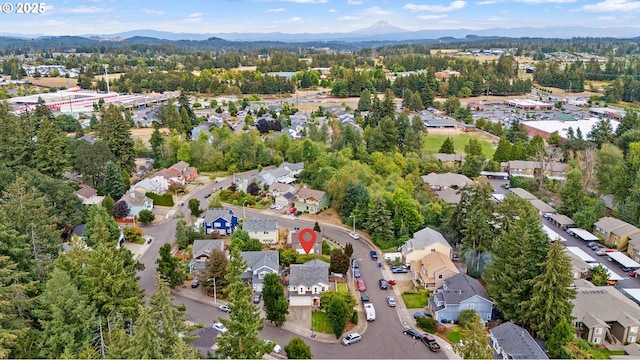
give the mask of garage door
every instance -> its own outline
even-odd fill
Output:
[[[302,296],[298,297],[290,297],[290,306],[310,306],[312,305],[312,301],[311,297],[307,296]]]

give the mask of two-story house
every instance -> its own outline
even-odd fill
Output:
[[[137,217],[142,210],[153,210],[154,205],[152,199],[146,196],[146,192],[136,189],[132,188],[124,194],[118,201],[123,201],[127,204],[128,208],[128,217]]]
[[[594,234],[602,237],[604,244],[614,246],[618,249],[624,249],[627,245],[629,236],[640,233],[640,229],[628,223],[618,219],[610,217],[603,217],[594,224]]]
[[[274,198],[276,198],[281,195],[288,193],[295,193],[295,190],[296,191],[294,186],[290,184],[286,184],[277,182],[273,182],[269,187],[269,195],[273,197]]]
[[[221,235],[229,235],[233,233],[238,224],[238,217],[234,215],[233,211],[230,209],[214,208],[216,209],[208,209],[204,215],[202,223],[206,234],[210,234],[213,232],[217,232]]]
[[[73,193],[81,200],[83,205],[100,205],[104,199],[104,196],[98,196],[96,190],[90,186],[84,185],[78,190]]]
[[[274,201],[276,205],[280,205],[286,208],[293,205],[295,201],[296,197],[295,193],[287,192],[288,193],[281,194],[276,197],[275,196],[275,201]]]
[[[289,300],[290,306],[311,306],[318,307],[320,304],[320,300],[322,293],[329,290],[329,282],[328,278],[329,272],[329,264],[321,260],[316,259],[303,264],[292,264],[290,267],[290,274],[288,287],[289,295]]]
[[[196,276],[200,276],[204,271],[206,267],[206,263],[209,259],[213,251],[217,249],[224,252],[225,248],[224,241],[222,240],[194,240],[192,248],[192,257],[189,264],[190,273]]]
[[[454,154],[440,153],[436,153],[431,156],[441,161],[444,167],[453,168],[458,168],[462,166],[464,162],[465,156],[464,154]]]
[[[309,212],[311,214],[316,214],[329,207],[330,203],[328,194],[323,191],[311,189],[305,187],[299,190],[294,201],[294,206],[297,210],[305,212]]]
[[[637,262],[640,262],[640,233],[637,233],[630,236],[629,235],[627,252],[628,252],[630,258]]]
[[[427,254],[438,251],[451,258],[453,251],[452,247],[442,235],[441,233],[428,227],[427,227],[414,233],[412,238],[410,239],[401,246],[398,251],[401,252],[405,263],[413,263],[421,259]]]
[[[434,317],[438,322],[456,321],[461,311],[466,310],[472,310],[476,312],[484,322],[491,320],[493,308],[493,302],[484,288],[479,281],[465,274],[458,274],[445,280],[443,286],[437,289],[429,299],[428,306]]]
[[[241,253],[248,266],[244,273],[241,276],[242,279],[253,287],[254,291],[258,292],[262,292],[263,280],[265,275],[271,273],[279,274],[279,251],[245,251]]]
[[[460,273],[459,271],[451,260],[449,256],[439,251],[435,251],[427,254],[421,259],[413,263],[411,269],[415,280],[419,280],[425,289],[436,289],[442,287],[445,280]]]
[[[576,335],[588,342],[599,344],[607,342],[614,344],[635,343],[640,339],[640,309],[637,304],[613,287],[607,286],[597,287],[588,282],[582,282],[582,287],[576,289],[577,291],[576,297],[573,301],[574,306],[572,312]]]
[[[192,181],[196,178],[197,174],[197,169],[194,167],[190,167],[189,164],[183,161],[180,161],[175,164],[170,167],[171,168],[161,170],[154,174],[154,176],[161,176],[165,178],[169,183],[178,183],[184,185]]]
[[[490,344],[494,351],[494,359],[501,358],[504,360],[513,359],[549,359],[545,352],[538,344],[532,336],[523,328],[509,321],[495,327],[490,330]]]
[[[247,232],[251,238],[257,239],[263,244],[269,244],[267,245],[277,244],[279,239],[279,235],[276,218],[264,219],[256,217],[251,217],[251,218],[244,220],[242,225],[242,229]]]
[[[154,175],[153,177],[146,178],[131,186],[136,189],[140,189],[146,192],[151,192],[160,195],[164,194],[169,189],[169,183],[166,178],[162,176],[158,176]]]
[[[291,245],[291,248],[296,250],[300,254],[306,254],[306,252],[303,248],[300,242],[299,236],[299,232],[294,230],[289,232],[288,236],[287,243]],[[309,252],[309,254],[322,254],[322,236],[320,232],[315,232],[317,241],[316,240]]]

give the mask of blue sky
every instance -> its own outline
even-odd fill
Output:
[[[205,33],[244,32],[322,33],[327,32],[347,32],[367,27],[380,20],[385,20],[393,25],[407,30],[508,28],[524,26],[541,27],[565,25],[598,27],[639,26],[640,1],[616,0],[481,0],[475,1],[453,0],[180,0],[176,1],[120,0],[45,0],[46,10],[44,14],[0,14],[0,33],[11,33],[57,35],[108,34],[131,30],[148,29],[175,32]]]

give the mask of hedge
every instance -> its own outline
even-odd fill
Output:
[[[168,206],[170,207],[174,205],[174,203],[172,195],[170,194],[159,195],[151,192],[146,192],[146,196],[150,198],[154,201],[154,205],[157,206]]]

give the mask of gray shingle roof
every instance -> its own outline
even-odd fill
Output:
[[[227,209],[216,208],[214,209],[208,209],[205,214],[203,218],[205,222],[206,223],[210,223],[214,221],[219,218],[224,218],[227,222],[231,222],[233,214],[231,210]]]
[[[508,354],[509,358],[518,359],[549,359],[545,353],[535,341],[531,335],[523,328],[511,322],[506,322],[490,330],[491,333],[505,353]]]
[[[257,232],[264,231],[277,231],[277,222],[276,218],[267,219],[263,219],[256,217],[251,217],[243,222],[242,229],[249,232],[253,231]]]
[[[202,255],[210,255],[214,249],[218,249],[224,251],[224,240],[194,240],[192,251],[192,258],[196,258]]]
[[[452,173],[436,174],[438,173],[430,173],[430,174],[422,176],[421,177],[423,181],[431,186],[456,188],[461,188],[467,185],[472,185],[473,181],[464,175]]]
[[[431,245],[436,243],[440,243],[444,245],[449,248],[451,248],[451,246],[443,236],[441,233],[428,227],[427,227],[418,231],[413,234],[413,238],[407,241],[402,247],[403,253],[408,254],[416,250],[423,249]]]
[[[321,260],[316,259],[303,264],[292,264],[290,267],[290,276],[289,285],[294,287],[303,286],[310,287],[318,283],[329,284],[328,278],[329,264]]]
[[[446,304],[458,304],[476,295],[481,297],[491,302],[491,299],[486,291],[479,281],[465,274],[458,274],[445,280],[442,288],[438,290],[438,295],[440,295],[442,300],[444,300]]]
[[[269,272],[278,273],[279,269],[279,251],[246,251],[241,253],[241,254],[247,263],[248,269],[240,276],[244,279],[252,279],[252,284],[262,283],[262,279],[258,278],[258,271],[263,270]]]
[[[633,301],[629,299],[616,289],[612,287],[603,286],[592,288],[578,288],[576,297],[573,301],[574,306],[572,311],[572,315],[577,321],[582,322],[587,326],[613,322],[615,321],[628,324],[631,320],[640,325],[640,309]]]
[[[537,200],[537,199],[534,195],[530,193],[526,190],[521,188],[511,188],[510,191],[520,198],[527,200]]]

